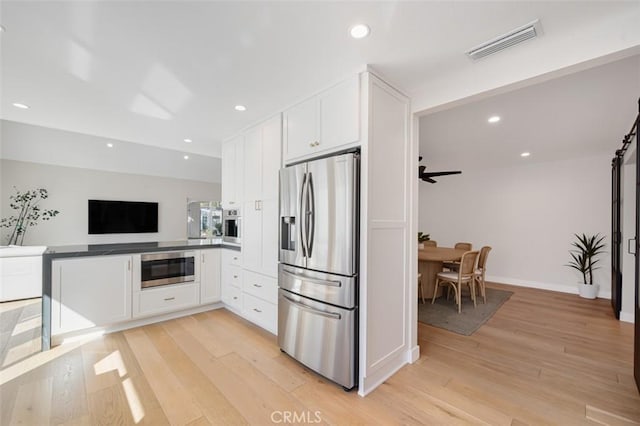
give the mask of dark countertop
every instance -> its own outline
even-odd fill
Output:
[[[48,247],[43,255],[44,259],[48,259],[72,257],[102,256],[106,255],[127,254],[177,250],[189,250],[215,248],[225,248],[240,251],[240,246],[223,242],[222,239],[200,239],[173,241],[102,244],[55,246]]]

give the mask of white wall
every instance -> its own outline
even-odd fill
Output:
[[[462,175],[440,177],[437,184],[421,183],[419,229],[429,234],[442,246],[452,246],[459,241],[471,241],[476,249],[488,244],[493,247],[487,263],[488,280],[575,293],[577,283],[581,278],[578,272],[564,266],[569,260],[568,252],[575,233],[599,233],[606,236],[607,252],[610,244],[610,169],[611,155],[603,154],[598,156],[543,163],[530,163],[518,167],[481,170],[464,170]],[[594,281],[600,283],[600,297],[610,297],[610,257],[608,253],[601,258],[601,268],[594,273]]]
[[[55,218],[28,230],[24,245],[56,245],[186,239],[187,199],[220,201],[220,159],[192,154],[185,160],[182,152],[5,120],[0,120],[0,213],[3,218],[15,213],[10,209],[8,198],[14,191],[14,186],[20,190],[43,188],[49,190],[49,199],[43,203],[43,208],[53,208],[62,212]],[[159,202],[159,232],[146,234],[88,235],[88,199],[102,199],[132,201]],[[0,244],[6,243],[7,229],[0,229]]]
[[[7,198],[13,193],[14,186],[22,190],[45,187],[49,192],[49,198],[42,203],[43,208],[59,209],[60,214],[53,219],[30,229],[25,238],[24,245],[56,245],[148,241],[167,241],[185,239],[187,227],[187,198],[202,200],[220,200],[220,184],[189,180],[103,171],[0,159],[1,173],[0,197]],[[103,199],[133,201],[150,201],[159,203],[159,233],[138,234],[88,235],[88,199]],[[3,205],[2,218],[14,214],[6,201]],[[5,243],[6,229],[2,229],[2,242]]]

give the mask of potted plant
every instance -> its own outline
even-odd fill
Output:
[[[418,237],[419,249],[423,249],[424,247],[424,241],[426,241],[430,240],[430,236],[429,234],[425,234],[422,232],[418,232]]]
[[[59,211],[50,209],[48,210],[41,209],[40,202],[48,198],[48,190],[41,188],[20,192],[14,186],[15,194],[9,197],[10,201],[10,206],[13,210],[17,210],[18,214],[1,219],[0,223],[0,227],[13,228],[8,237],[7,243],[9,246],[16,245],[22,246],[27,231],[29,227],[38,225],[40,220],[48,221],[59,213]]]
[[[582,274],[582,282],[578,284],[578,292],[581,297],[591,299],[596,299],[600,284],[593,284],[593,270],[600,268],[596,265],[599,261],[598,256],[604,253],[605,244],[603,242],[605,237],[598,234],[592,235],[581,234],[583,235],[574,234],[576,239],[571,245],[575,248],[570,250],[571,260],[567,266],[577,270]]]

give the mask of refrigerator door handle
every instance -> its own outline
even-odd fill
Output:
[[[297,279],[303,280],[309,282],[326,286],[335,287],[342,287],[342,283],[340,281],[311,278],[304,275],[298,274],[295,273],[283,268],[282,272]]]
[[[297,301],[283,294],[283,296],[286,300],[295,305],[301,309],[305,310],[311,313],[323,316],[340,320],[342,318],[339,313],[331,312],[324,311],[316,309],[306,304]]]
[[[307,214],[309,218],[309,223],[307,239],[307,256],[311,258],[314,242],[315,216],[315,199],[313,181],[312,173],[309,171],[307,180],[309,204],[308,205],[310,206]]]
[[[300,237],[302,252],[303,257],[307,257],[307,236],[306,232],[307,222],[306,205],[305,201],[306,197],[306,191],[307,173],[303,173],[303,177],[300,192],[300,214],[301,222],[299,227],[300,231]]]

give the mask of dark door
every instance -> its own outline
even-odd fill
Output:
[[[634,375],[639,392],[640,390],[640,255],[639,251],[640,245],[639,237],[640,231],[640,99],[638,103],[639,114],[637,119],[635,128],[636,138],[636,224],[635,245],[636,243],[635,254],[635,332],[634,355]]]
[[[618,151],[612,161],[612,219],[611,268],[611,304],[616,318],[619,319],[621,307],[622,280],[621,267],[621,252],[622,246],[621,223],[621,172],[622,158]]]

